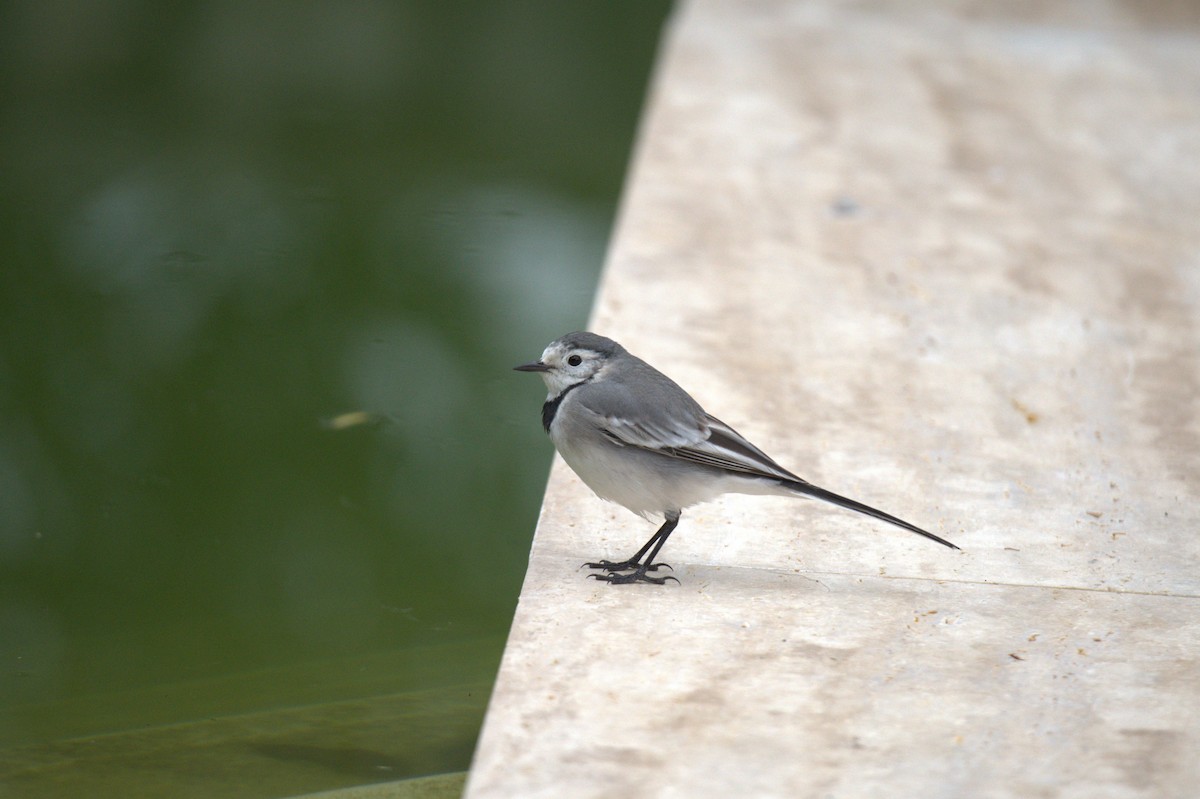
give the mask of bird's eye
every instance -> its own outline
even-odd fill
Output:
[[[582,357],[576,354],[574,354],[568,357],[567,361],[570,366],[579,366],[582,362]]]

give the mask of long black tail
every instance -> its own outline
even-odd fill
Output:
[[[797,492],[873,517],[914,533],[918,534],[950,548],[958,550],[958,546],[942,538],[903,520],[854,500],[844,497],[809,483],[784,480],[779,480],[780,483]]]

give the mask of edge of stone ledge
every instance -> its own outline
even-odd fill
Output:
[[[435,775],[390,782],[373,784],[333,790],[297,796],[291,799],[457,799],[463,795],[467,777],[467,771]]]

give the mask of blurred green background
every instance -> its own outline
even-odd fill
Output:
[[[539,423],[541,381],[509,371],[563,332],[585,325],[668,2],[173,2],[0,2],[0,559],[0,749],[0,781],[46,742],[355,697],[425,690],[432,674],[493,675],[514,608],[551,452]],[[384,768],[379,779],[467,766],[476,728],[469,723],[454,756]],[[477,721],[487,697],[477,691],[466,702]],[[340,414],[368,413],[367,422],[339,427]]]

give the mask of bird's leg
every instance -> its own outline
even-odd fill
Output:
[[[608,571],[626,571],[640,568],[642,558],[651,547],[657,544],[654,553],[658,552],[662,545],[678,523],[679,519],[679,513],[667,514],[664,523],[635,554],[625,561],[617,562],[606,560],[586,563],[582,566],[589,568],[602,569]],[[670,568],[669,564],[662,563],[654,564],[647,562],[646,571],[654,571],[663,566]],[[653,559],[653,555],[649,560]]]
[[[678,581],[675,577],[655,578],[647,576],[647,571],[655,571],[662,567],[671,568],[669,564],[652,562],[680,521],[680,512],[674,511],[666,513],[664,523],[635,555],[623,562],[614,562],[605,560],[584,564],[585,567],[605,570],[609,574],[602,575],[594,574],[588,576],[614,584],[622,584],[636,582],[646,582],[663,585],[667,579]],[[640,562],[648,550],[649,554],[645,563]],[[633,570],[631,574],[618,574],[616,573]]]

